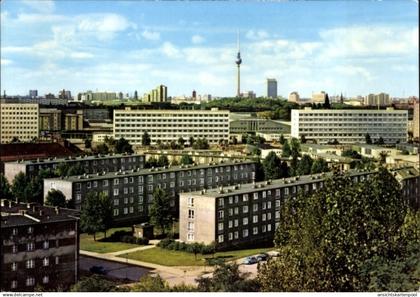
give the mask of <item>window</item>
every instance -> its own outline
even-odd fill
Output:
[[[231,195],[229,198],[229,204],[232,204],[233,202],[233,198]]]
[[[47,284],[49,281],[49,277],[48,276],[44,276],[42,280],[43,284]]]
[[[265,233],[266,231],[266,226],[264,225],[262,225],[262,232]]]
[[[30,259],[26,261],[26,267],[27,269],[31,269],[34,268],[35,264],[33,259]]]
[[[128,188],[124,188],[123,191],[124,189],[124,194],[128,194]]]
[[[87,182],[87,188],[90,189],[91,187],[91,182]]]
[[[125,207],[124,210],[124,214],[128,214],[128,208]]]
[[[281,203],[280,204],[280,200],[276,200],[275,202],[276,208],[280,207]]]
[[[266,214],[262,214],[262,221],[266,221]]]
[[[243,213],[248,213],[249,209],[248,210],[248,206],[244,205],[246,206],[243,206]]]
[[[229,210],[229,216],[233,216],[233,208],[229,208],[228,212]]]
[[[267,209],[271,209],[271,201],[268,201],[267,204]]]
[[[114,185],[118,185],[119,183],[119,179],[117,178],[118,179],[114,179]]]
[[[116,216],[120,215],[119,214],[119,209],[114,209],[113,211],[113,215]]]
[[[238,227],[239,222],[238,219],[235,219],[234,222],[234,227]]]
[[[280,195],[280,189],[276,189],[276,195],[275,193],[276,197],[280,197],[281,193]]]
[[[223,243],[224,239],[224,235],[219,235],[218,237],[218,241],[219,243]]]
[[[33,227],[28,227],[28,234],[32,234],[33,232]]]
[[[239,214],[239,208],[237,207],[234,208],[234,213],[235,215]]]
[[[59,258],[57,255],[55,258],[55,264],[58,265],[59,263]]]
[[[224,224],[223,223],[219,223],[218,226],[218,231],[223,231],[224,227]]]
[[[229,228],[232,228],[233,226],[233,221],[231,220],[229,220],[228,225]]]
[[[254,212],[258,211],[258,204],[253,204],[253,210]]]
[[[248,218],[243,218],[243,225],[248,225]]]
[[[271,231],[271,224],[268,224],[267,227],[267,231]]]
[[[33,251],[35,246],[33,242],[29,242],[31,243],[27,243],[27,251]]]
[[[271,213],[267,213],[267,220],[271,220]]]
[[[194,198],[189,197],[188,200],[188,206],[190,207],[194,207]]]
[[[114,199],[113,201],[113,205],[116,206],[120,205],[119,204],[119,199]]]
[[[218,211],[218,217],[219,219],[223,219],[224,217],[224,212],[225,211],[222,210]]]
[[[258,199],[258,193],[257,192],[253,194],[253,199],[256,200]]]
[[[243,235],[241,236],[245,237],[248,237],[248,229],[244,229],[243,231]]]
[[[103,184],[104,187],[107,187],[108,185],[108,180],[103,180],[102,184]]]
[[[194,231],[194,223],[192,222],[188,222],[187,229],[189,231]]]
[[[128,197],[124,198],[124,204],[128,204],[128,198],[126,198]]]
[[[248,201],[249,197],[248,199],[248,194],[244,194],[243,197],[243,202],[244,202]]]
[[[233,233],[228,233],[228,240],[233,240]]]
[[[81,195],[82,194],[78,193],[76,195],[76,201],[81,201]]]
[[[35,282],[35,278],[33,277],[28,277],[26,280],[26,286],[34,286]]]
[[[253,223],[258,223],[258,215],[254,215],[253,218]]]
[[[18,233],[18,229],[17,228],[13,228],[12,233],[12,235],[17,235]]]
[[[16,280],[13,280],[11,283],[11,289],[16,289],[17,288],[17,284],[18,284]]]
[[[48,249],[49,247],[49,240],[48,242],[47,240],[43,242],[43,249]]]
[[[93,182],[93,187],[96,188],[97,188],[98,184],[98,182],[96,181]]]
[[[129,213],[133,213],[134,211],[134,209],[131,205],[129,208]]]
[[[47,257],[46,256],[43,260],[43,266],[49,266],[49,258]]]
[[[128,177],[125,177],[124,180],[124,184],[127,184],[128,182]]]
[[[118,196],[119,194],[119,189],[114,189],[114,196]]]
[[[259,234],[258,233],[258,227],[254,227],[253,230],[253,235]]]
[[[193,241],[194,239],[194,233],[188,233],[187,236],[187,240],[189,241]]]
[[[236,231],[234,233],[234,238],[237,239],[238,239],[239,235],[239,233],[240,232]]]
[[[188,218],[190,219],[194,219],[194,210],[190,210],[192,209],[188,210]]]
[[[263,202],[262,205],[262,209],[265,210],[266,208],[266,202]]]
[[[13,271],[17,271],[17,268],[18,266],[16,262],[13,262],[11,266],[11,270]]]

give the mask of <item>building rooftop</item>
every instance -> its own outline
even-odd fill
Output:
[[[143,156],[139,154],[109,154],[103,155],[97,154],[99,155],[83,156],[85,155],[77,156],[70,156],[62,158],[52,157],[44,159],[39,158],[35,160],[20,160],[12,162],[10,163],[16,163],[28,165],[54,163],[68,161],[84,161],[106,159],[110,159],[122,157]]]
[[[78,182],[82,180],[97,180],[113,178],[117,177],[130,176],[138,176],[145,175],[153,173],[168,173],[176,171],[185,171],[193,169],[201,169],[212,168],[216,167],[233,165],[250,164],[256,163],[252,161],[240,160],[235,160],[231,162],[224,162],[222,161],[218,163],[215,162],[206,164],[194,165],[187,165],[173,166],[153,168],[145,169],[139,168],[130,170],[113,172],[107,172],[92,174],[88,174],[72,176],[57,178],[43,179],[46,180],[57,180],[73,182]]]
[[[1,210],[1,228],[29,225],[40,223],[49,223],[75,220],[79,218],[79,212],[76,210],[54,207],[45,206],[35,203],[17,203],[10,200],[2,199],[0,208]]]
[[[75,152],[68,148],[58,143],[14,143],[12,144],[0,144],[0,160],[5,162],[8,161],[12,161],[20,159],[31,159],[38,158],[57,157],[70,156],[75,155]]]
[[[204,197],[224,197],[252,192],[256,190],[265,190],[276,189],[280,187],[286,187],[290,186],[303,185],[309,182],[317,182],[333,176],[333,172],[327,172],[318,174],[301,176],[279,179],[254,183],[240,184],[233,186],[217,188],[191,192],[187,194],[194,195],[200,195]],[[360,171],[353,170],[348,172],[350,176],[356,176],[370,174],[374,173],[375,171],[366,171],[358,170]]]

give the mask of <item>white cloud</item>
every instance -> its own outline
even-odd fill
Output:
[[[124,31],[129,28],[133,28],[135,26],[124,17],[117,14],[113,14],[89,14],[79,17],[79,22],[77,28],[79,32],[91,34],[95,36],[101,40],[109,40],[113,39],[118,32]]]
[[[5,66],[13,64],[13,61],[9,59],[1,59],[1,65],[4,65]]]
[[[363,78],[368,80],[372,80],[373,78],[372,74],[365,68],[351,65],[345,65],[341,66],[338,66],[333,69],[336,73],[348,76],[364,77]]]
[[[54,11],[55,9],[55,5],[54,1],[50,0],[24,0],[21,2],[34,10],[38,11],[42,13],[50,13]]]
[[[180,50],[173,45],[172,43],[168,42],[164,42],[160,50],[164,54],[168,57],[171,58],[176,58],[180,57]]]
[[[258,40],[265,39],[269,37],[269,34],[264,30],[249,30],[246,34],[246,38],[253,40]]]
[[[86,59],[93,58],[94,56],[93,54],[86,52],[73,52],[68,55],[72,58],[77,59]]]
[[[204,42],[205,40],[202,36],[198,35],[193,35],[191,40],[193,44],[200,44]]]
[[[156,32],[151,31],[147,29],[143,31],[141,35],[142,36],[146,39],[149,40],[156,41],[160,39],[160,33],[155,31]]]
[[[67,21],[68,19],[67,17],[60,15],[53,14],[33,13],[19,13],[16,18],[16,22],[21,23],[32,23],[36,24],[43,23],[51,23]]]

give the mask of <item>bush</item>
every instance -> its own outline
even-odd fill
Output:
[[[206,255],[210,254],[214,254],[215,252],[215,246],[212,244],[208,245],[202,245],[201,250],[201,254]]]
[[[162,240],[158,243],[159,248],[160,247],[163,248],[167,248],[170,244],[174,242],[174,240],[172,239],[166,238]]]
[[[141,245],[148,245],[149,241],[149,239],[148,238],[140,237],[142,238],[137,238],[136,240],[136,244]]]
[[[127,243],[131,243],[132,241],[132,237],[134,237],[129,235],[125,235],[121,237],[121,241]]]

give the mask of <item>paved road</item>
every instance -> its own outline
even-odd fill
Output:
[[[80,255],[80,266],[79,266],[81,270],[89,271],[90,267],[95,266],[93,265],[99,266],[103,266],[107,272],[107,276],[114,278],[123,279],[127,278],[133,281],[137,281],[143,276],[149,273],[151,270],[143,267],[137,266],[129,265],[122,263],[89,257]]]

